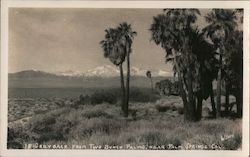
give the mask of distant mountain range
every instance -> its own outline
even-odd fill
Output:
[[[12,77],[24,78],[26,77],[28,78],[33,77],[37,78],[38,77],[43,77],[47,78],[52,77],[78,77],[76,78],[83,77],[106,77],[104,78],[111,77],[116,77],[120,76],[120,72],[118,68],[118,67],[107,65],[103,65],[105,66],[99,66],[95,68],[88,70],[85,72],[73,71],[71,70],[60,72],[51,73],[37,70],[27,70],[14,73],[10,73],[9,76]],[[172,72],[168,72],[164,70],[159,70],[155,71],[151,71],[153,77],[169,77],[173,76]],[[131,70],[131,76],[145,76],[146,78],[146,71],[148,70],[138,68],[136,67],[132,67]],[[123,71],[126,73],[126,70]]]
[[[97,88],[116,87],[120,87],[120,74],[119,69],[114,66],[104,65],[106,66],[101,66],[85,71],[87,72],[68,71],[52,73],[36,70],[27,70],[14,73],[9,73],[9,83],[8,81],[9,88],[69,88],[67,87],[74,88]],[[131,67],[131,86],[138,87],[146,87],[146,88],[150,87],[150,80],[146,76],[146,70],[140,69],[141,68]],[[151,71],[152,73],[153,82],[155,83],[160,80],[165,79],[173,76],[171,72],[169,72],[162,70],[158,70],[156,71]],[[124,71],[126,75],[126,70],[124,70]]]
[[[50,73],[45,72],[37,70],[25,70],[23,71],[22,71],[14,73],[9,73],[9,77],[10,79],[13,78],[43,78],[56,77],[57,75]]]

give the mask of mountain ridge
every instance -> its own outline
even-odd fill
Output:
[[[120,76],[120,72],[118,68],[110,65],[105,65],[103,66],[99,66],[92,69],[90,69],[85,72],[75,71],[71,70],[55,72],[54,73],[50,72],[47,72],[39,70],[35,70],[29,69],[31,70],[25,70],[13,73],[9,73],[9,76],[12,77],[57,77],[82,77],[118,77]],[[135,67],[132,67],[130,71],[131,71],[131,76],[142,76],[146,77],[146,74],[147,70]],[[151,71],[153,77],[163,76],[169,77],[173,76],[172,72],[164,71],[166,70],[158,69],[160,70]],[[126,74],[126,70],[124,70],[125,75]]]

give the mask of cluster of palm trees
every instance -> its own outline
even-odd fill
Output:
[[[224,9],[212,9],[205,17],[208,24],[203,30],[199,30],[196,24],[197,17],[201,15],[199,9],[164,9],[163,13],[155,17],[151,26],[152,39],[156,44],[161,46],[166,52],[166,62],[173,62],[173,69],[179,80],[180,84],[180,92],[184,105],[184,116],[186,120],[192,121],[201,120],[202,100],[211,97],[211,101],[214,117],[221,117],[221,96],[222,80],[227,84],[226,93],[226,106],[229,106],[229,95],[232,88],[236,89],[237,111],[238,116],[242,116],[242,53],[243,55],[242,46],[242,31],[237,30],[237,12],[242,14],[242,10]],[[216,108],[213,96],[213,89],[212,82],[216,79],[217,81],[216,96]],[[233,56],[239,56],[236,58]]]
[[[208,25],[201,30],[197,25],[197,19],[200,14],[200,10],[196,9],[164,9],[162,13],[154,17],[150,29],[152,40],[166,51],[166,62],[172,62],[174,74],[178,78],[180,94],[182,98],[184,106],[184,119],[190,121],[196,121],[201,119],[202,107],[202,101],[210,97],[214,117],[221,117],[221,97],[222,81],[225,85],[226,95],[226,111],[229,111],[229,94],[234,94],[236,98],[238,116],[242,117],[242,94],[243,84],[242,79],[243,59],[243,34],[242,30],[238,29],[238,24],[242,22],[243,10],[239,9],[213,9],[204,17]],[[104,51],[104,56],[109,59],[115,65],[120,67],[121,77],[121,87],[123,95],[122,106],[125,116],[129,115],[128,114],[129,88],[130,66],[129,55],[132,51],[132,43],[136,32],[132,31],[131,24],[123,23],[116,28],[111,28],[106,31],[105,40],[100,42]],[[127,59],[127,81],[125,90],[122,64]],[[214,100],[213,83],[215,79],[217,83],[216,94],[216,104]],[[151,74],[149,71],[146,76],[151,79]]]

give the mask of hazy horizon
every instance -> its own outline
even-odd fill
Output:
[[[109,60],[103,57],[103,51],[99,43],[103,39],[105,34],[104,30],[111,27],[115,27],[120,23],[125,21],[132,25],[132,29],[138,33],[134,40],[132,49],[133,51],[131,55],[131,67],[137,67],[143,69],[155,71],[160,69],[170,72],[172,71],[172,66],[165,63],[165,53],[163,49],[152,41],[150,41],[151,35],[149,29],[154,16],[162,13],[162,9],[90,9],[68,8],[64,9],[48,8],[11,8],[9,11],[9,73],[32,69],[35,69],[48,72],[69,71],[69,70],[76,71],[85,72],[96,67],[106,65],[110,65],[114,66]],[[204,26],[205,20],[199,17],[197,21],[201,27]],[[206,9],[201,10],[202,16],[206,13]]]

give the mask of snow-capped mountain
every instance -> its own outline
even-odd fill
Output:
[[[170,76],[173,76],[173,72],[163,71],[165,70],[159,70],[158,72],[158,76],[168,76],[166,77]]]
[[[103,66],[99,66],[93,69],[91,69],[82,74],[84,75],[82,76],[90,77],[94,76],[99,77],[111,77],[120,76],[120,72],[118,67],[113,66],[109,65],[105,65]],[[147,70],[135,67],[132,67],[130,72],[131,74],[131,76],[146,76],[146,74]],[[170,72],[162,70],[157,70],[159,71],[150,71],[152,72],[152,76],[173,76],[172,72]],[[124,69],[124,73],[126,74],[126,69]]]
[[[146,74],[147,70],[141,69],[136,67],[132,67],[131,70],[131,75],[134,76],[146,76]]]
[[[46,74],[46,77],[53,77],[51,76],[60,77],[60,76],[67,77],[112,77],[118,77],[120,76],[120,72],[118,67],[109,65],[105,65],[103,66],[99,66],[92,69],[90,69],[84,72],[70,70],[64,71],[55,72],[53,73],[45,72],[37,70],[28,70],[15,73],[11,74],[10,75],[26,77],[44,77]],[[161,76],[166,77],[173,76],[173,74],[174,73],[163,70],[159,69],[161,70],[151,70],[152,76],[152,77],[156,77]],[[131,76],[146,76],[146,74],[147,70],[136,67],[131,67],[131,72],[130,70]],[[124,66],[124,73],[126,76],[126,69]]]
[[[83,76],[83,72],[70,70],[66,70],[68,71],[64,71],[56,72],[57,77],[58,76],[68,76],[75,77],[79,77]]]
[[[92,76],[99,77],[110,77],[119,76],[119,71],[118,67],[107,65],[103,65],[105,66],[99,66],[93,69],[88,70],[82,74],[84,75],[82,76],[90,77],[94,77]]]

